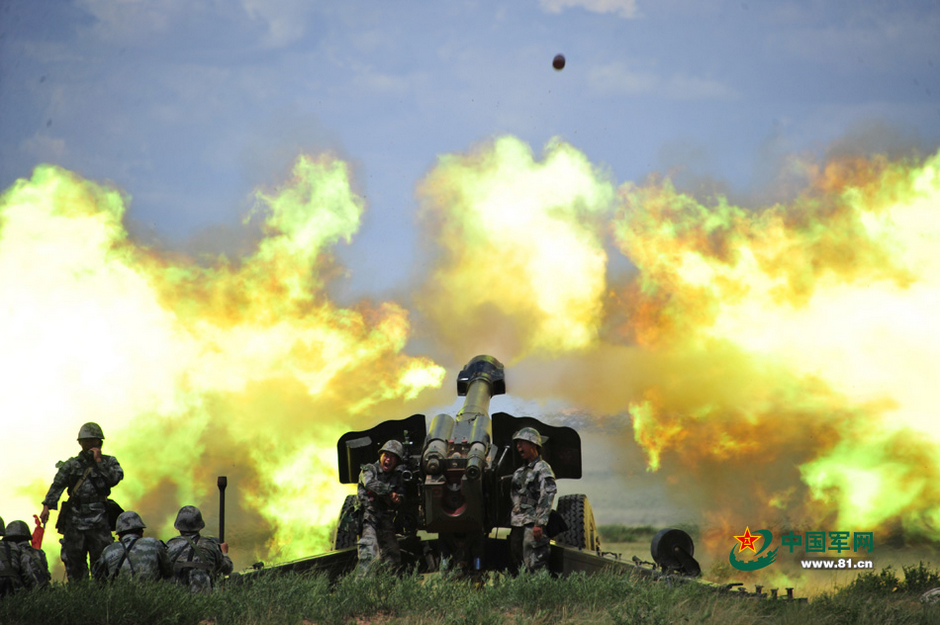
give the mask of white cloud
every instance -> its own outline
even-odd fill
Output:
[[[266,31],[263,42],[266,46],[276,48],[285,46],[301,39],[306,34],[307,26],[307,21],[310,3],[304,0],[242,0],[244,11],[253,19],[265,23]]]
[[[591,12],[605,14],[609,13],[618,15],[624,18],[633,18],[638,16],[638,9],[636,0],[539,0],[540,6],[548,12],[557,14],[568,8],[572,8],[579,7]]]
[[[267,48],[281,48],[302,39],[307,33],[311,17],[311,3],[304,0],[241,0],[240,4],[216,0],[77,0],[77,4],[95,18],[96,22],[92,28],[97,39],[123,44],[142,43],[155,36],[193,37],[199,40],[210,40],[222,36],[228,36],[247,45],[253,44],[256,37],[260,37],[259,44]]]
[[[716,80],[678,74],[668,77],[664,77],[649,71],[631,69],[622,63],[614,63],[595,67],[591,70],[588,77],[589,86],[592,92],[601,95],[619,94],[624,95],[650,95],[664,97],[673,100],[708,100],[736,98],[737,94],[732,88]]]
[[[155,33],[166,32],[172,24],[187,13],[197,12],[199,8],[194,8],[188,3],[178,0],[78,0],[77,5],[93,16],[97,22],[92,28],[99,38],[106,41],[124,42],[146,33]]]
[[[34,162],[61,162],[66,154],[66,147],[65,140],[61,138],[56,138],[40,132],[37,133],[23,140],[20,144],[20,151]]]

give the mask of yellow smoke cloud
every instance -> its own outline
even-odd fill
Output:
[[[419,310],[430,322],[439,347],[457,355],[491,351],[515,366],[508,378],[514,395],[558,399],[602,417],[629,413],[632,438],[645,450],[650,468],[666,472],[679,497],[700,508],[705,519],[726,539],[739,524],[879,531],[900,521],[908,530],[936,537],[938,462],[932,446],[940,433],[932,418],[930,390],[939,383],[935,320],[938,297],[938,155],[924,161],[892,161],[879,157],[804,165],[809,185],[794,201],[755,209],[738,208],[722,198],[707,206],[662,181],[622,185],[612,208],[609,181],[576,150],[563,142],[551,141],[541,162],[517,138],[501,137],[466,154],[445,155],[419,185],[423,220],[441,253],[418,297]],[[635,268],[636,272],[607,278],[606,234]]]
[[[257,193],[257,211],[264,219],[264,237],[254,253],[236,261],[220,258],[208,266],[141,247],[129,240],[121,222],[128,201],[119,192],[52,166],[38,166],[30,180],[19,180],[0,197],[0,361],[4,372],[0,408],[18,439],[1,455],[0,472],[16,478],[14,500],[4,500],[4,514],[27,516],[37,510],[59,461],[79,451],[73,438],[84,421],[97,421],[106,431],[105,451],[119,457],[127,477],[114,493],[125,508],[140,510],[154,535],[169,536],[176,510],[190,502],[202,507],[213,534],[217,519],[216,475],[229,476],[227,538],[239,546],[232,553],[239,567],[258,559],[301,557],[327,548],[327,533],[349,488],[336,483],[335,442],[342,432],[371,425],[370,410],[399,411],[401,403],[442,382],[443,370],[431,361],[402,354],[410,332],[407,310],[392,302],[341,309],[327,298],[320,270],[336,242],[349,239],[358,229],[364,205],[351,190],[346,164],[326,157],[300,157],[295,164],[292,179],[274,191]]]
[[[932,389],[938,387],[940,281],[940,154],[921,161],[845,159],[807,167],[808,188],[792,202],[749,210],[720,199],[707,206],[660,180],[615,187],[609,176],[568,143],[552,139],[539,160],[522,141],[506,135],[461,154],[444,155],[418,185],[419,214],[434,261],[415,289],[415,311],[432,348],[449,358],[454,372],[473,355],[489,352],[506,363],[509,392],[520,399],[556,400],[622,427],[679,496],[698,506],[720,552],[743,526],[877,532],[896,526],[937,539],[939,427],[932,415]],[[346,165],[326,157],[301,157],[288,183],[256,195],[265,235],[253,255],[203,263],[141,247],[128,239],[121,222],[127,201],[119,192],[53,167],[41,167],[0,196],[0,363],[4,365],[0,410],[19,426],[19,444],[0,460],[5,475],[23,476],[10,507],[32,513],[52,477],[54,462],[77,451],[72,435],[85,420],[99,421],[128,475],[115,497],[140,511],[157,535],[168,535],[175,511],[184,503],[200,504],[213,526],[216,475],[229,476],[230,537],[238,565],[320,552],[347,488],[335,483],[335,441],[343,432],[416,411],[406,403],[441,385],[445,372],[433,361],[404,354],[412,330],[410,312],[395,302],[339,307],[324,292],[331,247],[356,235],[364,206],[351,190]],[[634,269],[612,276],[608,255],[619,251]]]
[[[461,358],[468,354],[497,352],[509,364],[531,353],[558,354],[595,345],[601,320],[607,256],[602,243],[604,216],[613,208],[614,190],[612,183],[575,148],[555,138],[546,145],[543,160],[537,162],[530,148],[515,137],[503,136],[467,154],[445,155],[419,185],[423,219],[435,241],[439,243],[441,258],[418,296],[418,307],[432,324],[439,340]]]
[[[651,467],[697,474],[705,511],[738,510],[735,520],[790,525],[827,523],[834,529],[873,530],[901,521],[907,530],[938,537],[938,457],[934,449],[940,437],[930,391],[940,380],[936,323],[940,309],[937,241],[940,236],[940,154],[922,163],[890,162],[880,158],[834,162],[810,172],[814,183],[793,203],[749,212],[722,202],[710,208],[674,191],[668,183],[625,187],[615,230],[619,246],[641,272],[621,297],[630,305],[622,331],[634,337],[655,363],[668,353],[674,362],[630,403],[635,439],[646,449]]]

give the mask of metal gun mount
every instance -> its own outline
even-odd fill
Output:
[[[485,557],[481,538],[495,528],[508,526],[511,508],[509,476],[523,463],[513,446],[512,435],[524,426],[536,427],[543,439],[542,456],[552,467],[557,479],[581,478],[581,443],[579,434],[570,427],[548,425],[532,417],[517,417],[501,412],[489,415],[491,397],[506,393],[504,367],[495,357],[482,355],[470,360],[457,376],[457,395],[466,398],[456,417],[442,412],[432,418],[428,428],[424,415],[417,414],[402,420],[385,421],[367,430],[346,433],[337,441],[338,472],[341,483],[351,484],[357,481],[361,465],[377,460],[380,447],[391,438],[403,442],[406,452],[405,464],[415,479],[417,494],[399,514],[414,517],[416,529],[439,534],[445,551],[461,552],[460,558],[474,560]],[[578,532],[586,522],[590,527],[586,532],[596,536],[592,512],[583,495],[579,495],[578,514],[591,518],[573,521]]]
[[[503,366],[492,356],[476,356],[457,374],[457,395],[466,398],[456,417],[438,413],[427,426],[425,416],[419,413],[401,420],[388,420],[363,431],[347,432],[337,441],[338,477],[342,484],[356,484],[362,465],[377,461],[381,446],[391,438],[403,442],[405,457],[399,468],[407,494],[395,520],[404,563],[426,573],[438,569],[444,557],[465,556],[464,564],[472,562],[471,570],[511,570],[507,536],[490,535],[491,529],[508,527],[511,508],[508,479],[523,462],[513,447],[512,435],[523,427],[535,427],[543,439],[541,455],[551,466],[557,479],[582,477],[580,437],[573,428],[548,425],[532,417],[517,417],[501,412],[488,415],[490,398],[506,392]],[[761,585],[751,594],[738,583],[720,584],[700,580],[701,568],[695,559],[692,538],[679,528],[664,529],[654,536],[650,548],[654,563],[645,562],[634,556],[632,563],[602,552],[591,507],[585,495],[567,495],[557,498],[557,512],[570,528],[553,537],[549,559],[551,572],[562,575],[578,572],[589,574],[611,569],[626,570],[654,579],[698,583],[720,591],[736,590],[733,595],[777,599],[777,589],[765,594]],[[240,577],[287,572],[321,572],[335,578],[354,569],[357,558],[355,524],[346,522],[352,517],[357,495],[349,495],[344,502],[333,538],[333,551],[264,569]],[[439,533],[437,538],[416,535],[418,530]],[[792,589],[787,589],[787,599],[793,599]]]

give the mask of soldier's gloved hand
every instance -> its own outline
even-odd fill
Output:
[[[534,540],[541,540],[543,534],[543,530],[542,526],[535,525],[537,526],[533,526],[532,533]]]

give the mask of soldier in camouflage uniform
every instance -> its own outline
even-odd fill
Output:
[[[56,528],[63,534],[61,554],[69,582],[87,580],[89,573],[89,564],[97,561],[105,547],[113,542],[106,505],[112,487],[123,479],[123,471],[115,457],[101,454],[104,436],[99,424],[88,422],[81,427],[77,438],[83,450],[79,455],[57,464],[58,471],[45,497],[40,519],[44,525],[48,521],[49,509],[56,509],[60,497],[67,489],[69,497],[64,506]]]
[[[169,558],[174,568],[174,575],[178,583],[189,586],[193,593],[211,591],[219,577],[230,574],[234,566],[228,555],[228,543],[220,543],[215,537],[202,537],[199,532],[206,526],[200,511],[196,506],[187,505],[179,510],[174,526],[181,533],[167,542]]]
[[[143,537],[143,531],[146,526],[139,515],[133,511],[125,511],[117,518],[115,530],[120,540],[105,548],[100,557],[92,567],[92,577],[99,581],[110,581],[119,577],[131,577],[135,579],[170,579],[173,575],[173,567],[168,556],[167,546],[157,538]]]
[[[362,465],[358,483],[357,497],[362,513],[362,527],[361,536],[358,542],[358,563],[357,575],[362,576],[370,572],[378,562],[390,562],[396,570],[401,565],[401,554],[395,531],[393,508],[399,505],[403,498],[401,493],[396,491],[396,477],[395,470],[401,462],[404,455],[404,449],[401,443],[395,440],[390,440],[381,448],[379,462]]]
[[[25,521],[19,520],[8,523],[0,548],[6,557],[8,543],[19,552],[21,586],[27,589],[44,588],[50,584],[51,578],[45,553],[41,550],[33,548],[30,543],[31,535],[29,527]]]
[[[549,538],[545,531],[557,489],[554,474],[550,466],[540,456],[542,441],[538,431],[530,427],[524,427],[514,434],[513,440],[525,464],[514,472],[511,483],[511,497],[512,501],[510,545],[513,559],[517,566],[523,564],[530,573],[548,566]]]
[[[5,541],[0,541],[0,597],[11,594],[16,590],[23,587],[21,575],[21,569],[19,549],[16,544]],[[5,527],[2,518],[0,518],[0,536],[4,536]]]

